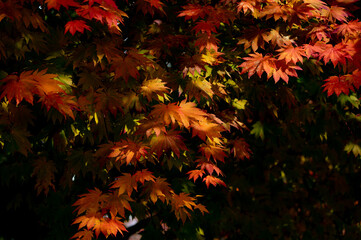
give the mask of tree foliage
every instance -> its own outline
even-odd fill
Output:
[[[360,196],[359,192],[361,151],[359,135],[359,88],[361,84],[361,22],[356,18],[358,9],[356,0],[221,0],[217,1],[137,0],[9,0],[0,2],[0,149],[0,181],[3,194],[1,213],[10,219],[0,229],[0,237],[20,239],[24,237],[18,226],[24,226],[25,233],[39,239],[66,239],[125,238],[142,228],[143,239],[359,239],[361,234]],[[126,225],[130,216],[140,219],[135,229]]]

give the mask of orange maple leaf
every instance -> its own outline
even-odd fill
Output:
[[[32,175],[32,176],[36,176],[36,183],[35,188],[37,191],[38,196],[42,191],[43,191],[46,196],[49,192],[49,188],[51,188],[55,191],[55,187],[53,183],[55,180],[55,174],[57,170],[53,161],[49,160],[48,159],[47,161],[45,157],[41,157],[34,162],[34,169]]]
[[[195,170],[191,170],[188,172],[186,173],[189,174],[188,180],[189,179],[193,179],[194,183],[198,178],[203,178],[201,177],[205,174],[204,170],[200,169],[193,169]]]
[[[129,139],[125,140],[122,140],[118,142],[116,142],[114,147],[111,148],[112,152],[107,156],[116,158],[116,161],[121,161],[125,159],[125,162],[128,166],[132,161],[135,165],[139,159],[146,156],[148,147],[140,143],[135,142]]]
[[[133,175],[133,176],[137,182],[141,182],[143,185],[145,181],[150,181],[154,182],[156,179],[152,173],[153,172],[151,172],[146,169],[142,169],[144,170],[138,171]]]
[[[74,121],[75,117],[72,111],[78,109],[78,107],[77,102],[74,101],[74,97],[69,95],[55,93],[51,93],[41,96],[39,99],[43,106],[45,105],[48,111],[49,111],[51,107],[52,107],[60,112],[64,117],[68,116],[72,118]]]
[[[295,64],[298,62],[304,63],[303,62],[303,56],[305,56],[306,55],[303,48],[298,46],[296,47],[289,45],[289,46],[276,50],[281,53],[278,56],[278,60],[286,59],[285,60],[287,65],[290,61],[291,62]]]
[[[188,216],[189,220],[191,216],[187,209],[193,211],[193,209],[196,205],[195,201],[196,199],[192,197],[189,196],[189,194],[181,192],[179,195],[175,194],[173,195],[171,205],[172,203],[172,212],[173,210],[178,220],[181,219],[183,224]]]
[[[238,138],[232,142],[233,146],[231,150],[235,158],[244,160],[245,158],[250,159],[250,155],[252,152],[249,147],[249,144],[242,138]]]
[[[267,75],[267,79],[271,77],[276,68],[275,63],[276,59],[269,55],[264,56],[260,53],[256,53],[252,54],[249,54],[249,57],[245,57],[242,59],[247,60],[240,65],[237,67],[242,67],[242,71],[241,74],[248,72],[248,78],[249,78],[256,73],[261,79],[261,76],[265,71]]]
[[[102,207],[106,201],[108,197],[107,194],[103,194],[103,192],[97,188],[93,189],[95,190],[89,190],[89,193],[84,194],[80,195],[80,197],[73,205],[73,206],[77,206],[76,209],[79,215],[86,212],[87,213],[97,213]]]
[[[157,178],[155,182],[151,182],[147,183],[147,186],[145,190],[145,194],[148,194],[152,202],[155,203],[158,199],[162,201],[162,202],[166,201],[169,202],[172,198],[174,193],[172,189],[169,187],[169,183],[167,183],[165,178]]]
[[[209,175],[204,178],[203,177],[203,182],[205,182],[207,187],[208,188],[210,184],[214,186],[220,185],[224,185],[222,186],[226,187],[226,184],[220,179],[216,177]]]
[[[142,84],[141,88],[140,89],[141,94],[145,96],[149,102],[150,101],[153,99],[151,98],[155,96],[155,95],[164,96],[164,94],[169,93],[169,88],[164,85],[167,84],[160,79],[158,78],[154,78],[156,79],[145,80]]]
[[[191,121],[198,121],[203,119],[203,117],[207,115],[205,112],[197,108],[195,103],[191,102],[187,102],[184,100],[178,105],[175,103],[164,104],[162,103],[155,105],[154,108],[150,114],[152,116],[155,118],[161,119],[166,125],[178,123],[179,126],[183,126],[189,128]]]
[[[183,141],[182,137],[179,135],[180,131],[169,130],[171,131],[165,132],[167,133],[162,132],[157,136],[153,136],[150,143],[151,147],[151,152],[155,152],[158,156],[159,157],[164,153],[162,152],[166,152],[170,150],[179,157],[180,155],[180,151],[183,150],[187,150],[187,148]]]
[[[264,43],[268,36],[268,33],[263,29],[253,26],[251,26],[244,31],[244,38],[240,39],[237,44],[244,44],[244,49],[246,49],[250,47],[252,47],[252,49],[255,53],[257,51],[259,47],[263,49],[264,49]]]
[[[345,10],[345,8],[334,5],[330,7],[326,7],[321,10],[321,15],[327,18],[330,22],[334,22],[337,20],[343,22],[347,22],[347,18],[350,14]]]
[[[191,126],[192,130],[192,137],[196,136],[196,135],[200,138],[205,141],[207,136],[210,139],[222,137],[221,132],[226,130],[222,127],[222,126],[216,123],[213,123],[205,119],[198,122],[193,122]]]
[[[94,235],[93,232],[93,231],[87,229],[83,229],[83,230],[78,232],[71,237],[74,238],[75,238],[79,240],[92,240]]]
[[[178,17],[185,17],[185,21],[186,20],[192,19],[194,21],[198,19],[199,18],[204,18],[209,10],[209,8],[210,7],[197,4],[189,4],[185,6],[183,6],[183,8],[184,10],[179,13]]]
[[[207,142],[207,144],[202,144],[200,148],[199,149],[203,156],[205,156],[208,161],[209,161],[212,156],[214,160],[215,161],[217,162],[218,160],[224,162],[224,158],[227,157],[224,147],[221,145],[220,144],[216,145],[212,143]]]
[[[103,209],[106,209],[112,216],[116,216],[119,215],[124,218],[125,216],[125,209],[129,211],[129,212],[133,212],[132,211],[129,201],[133,201],[129,196],[124,194],[120,195],[114,191],[113,192],[109,194],[107,200],[106,204]]]
[[[121,176],[117,177],[115,181],[112,182],[111,187],[112,188],[117,188],[118,194],[119,195],[123,194],[123,193],[127,192],[128,196],[131,196],[133,190],[137,190],[137,183],[136,179],[132,175],[128,173],[124,173],[123,176]]]
[[[353,21],[346,22],[339,25],[335,28],[334,32],[346,38],[346,39],[350,39],[357,38],[359,35],[361,31],[361,22],[358,20],[351,20]]]

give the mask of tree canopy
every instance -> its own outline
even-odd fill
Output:
[[[133,233],[141,231],[142,239],[360,239],[361,235],[361,152],[360,133],[361,39],[361,23],[356,17],[359,9],[357,0],[133,0],[0,0],[0,188],[2,192],[0,212],[7,220],[0,227],[0,239],[21,239],[28,237],[39,239],[126,239]],[[135,226],[129,228],[126,221],[135,217],[139,220]]]

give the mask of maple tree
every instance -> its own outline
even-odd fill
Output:
[[[0,0],[0,184],[3,195],[0,211],[8,220],[0,229],[0,238],[21,239],[30,235],[38,239],[126,239],[137,231],[146,239],[359,239],[361,218],[359,189],[361,150],[359,135],[360,113],[359,89],[361,85],[361,22],[356,17],[359,9],[357,0],[191,0],[187,1],[167,0]],[[127,224],[135,216],[139,222],[133,227]]]

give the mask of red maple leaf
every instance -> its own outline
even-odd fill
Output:
[[[335,93],[338,97],[342,92],[347,95],[348,95],[350,91],[350,90],[354,91],[354,86],[353,88],[352,82],[350,78],[346,76],[332,76],[327,79],[323,81],[327,82],[321,87],[324,87],[324,92],[327,91],[327,96],[330,96]]]
[[[209,36],[213,33],[211,32],[215,33],[217,32],[216,29],[214,22],[210,21],[206,21],[200,20],[202,21],[197,22],[195,27],[191,30],[193,30],[197,33],[196,34],[200,32],[203,33],[207,33],[208,37]]]
[[[209,9],[209,7],[196,4],[189,4],[185,6],[183,6],[183,8],[184,10],[179,13],[178,17],[185,17],[185,21],[186,20],[192,19],[194,21],[198,19],[199,18],[203,18],[205,17],[207,12]]]
[[[76,32],[84,33],[85,28],[86,29],[90,31],[92,29],[84,22],[86,21],[80,20],[71,20],[73,21],[69,21],[65,26],[65,30],[64,34],[65,33],[69,31],[73,36]]]
[[[75,2],[72,0],[45,0],[45,2],[47,5],[48,9],[50,9],[55,8],[58,12],[61,6],[62,6],[66,8],[67,10],[70,7],[76,7],[81,6],[76,2]]]
[[[16,101],[16,105],[17,105],[24,99],[28,102],[32,104],[33,104],[33,96],[34,86],[36,82],[33,79],[29,78],[24,78],[24,75],[28,73],[29,72],[23,72],[20,76],[20,77],[16,75],[9,75],[3,79],[1,80],[5,83],[1,86],[0,90],[2,91],[0,98],[1,99],[6,96],[9,102],[13,99],[17,100]]]
[[[332,44],[328,44],[324,45],[324,49],[320,53],[318,58],[323,59],[325,64],[327,64],[330,60],[333,64],[335,68],[338,63],[340,63],[345,66],[346,62],[346,58],[351,59],[352,59],[352,57],[349,52],[348,45],[344,43],[339,43],[334,46]]]

